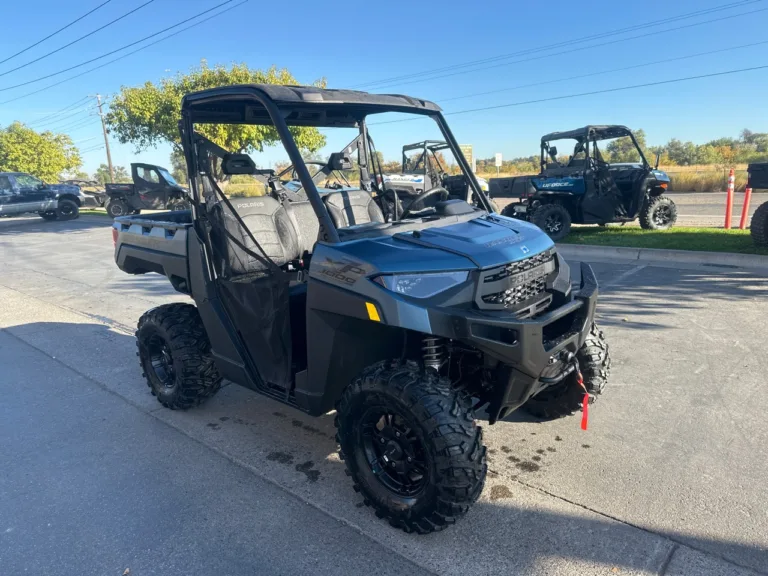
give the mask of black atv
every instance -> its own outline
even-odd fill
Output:
[[[556,242],[568,235],[572,223],[589,224],[626,223],[638,219],[642,228],[656,230],[670,229],[677,221],[677,210],[674,202],[663,194],[671,181],[665,172],[658,170],[658,156],[655,167],[650,166],[631,131],[626,126],[588,126],[575,130],[547,134],[541,138],[540,175],[490,179],[490,191],[495,196],[516,196],[521,200],[506,206],[501,214],[534,222]],[[627,137],[636,150],[636,162],[608,164],[603,159],[597,142]],[[558,159],[558,150],[551,142],[565,139],[576,141],[572,155],[564,162]]]
[[[751,236],[755,245],[763,247],[768,247],[768,201],[758,207],[752,217],[750,227]],[[748,166],[748,178],[747,187],[754,189],[768,189],[768,163],[753,163]]]
[[[438,108],[434,103],[408,97],[306,87],[246,85],[210,89],[183,97],[180,131],[191,183],[192,210],[116,218],[113,227],[116,263],[127,273],[160,272],[195,302],[162,305],[141,316],[136,335],[141,366],[153,395],[167,408],[186,410],[216,393],[223,377],[316,417],[334,410],[340,455],[365,503],[394,526],[421,534],[443,529],[465,514],[479,497],[486,479],[486,451],[474,415],[481,410],[491,425],[520,407],[547,419],[577,412],[587,392],[592,399],[606,384],[610,362],[605,338],[593,321],[598,291],[592,268],[582,263],[580,289],[572,290],[570,270],[549,237],[534,225],[494,214]],[[458,196],[439,185],[417,194],[431,209],[412,212],[386,184],[375,157],[367,120],[388,111],[433,119],[462,171],[466,190]],[[274,126],[300,180],[289,187],[271,170],[259,170],[249,155],[226,151],[195,131],[195,126],[225,123]],[[359,171],[358,187],[319,190],[290,130],[298,126],[351,129],[360,134],[351,145],[331,154],[318,173]],[[230,200],[215,181],[216,173],[267,178],[268,195]]]
[[[131,172],[133,183],[106,183],[105,188],[107,199],[105,208],[110,216],[117,217],[129,214],[137,214],[144,210],[186,210],[190,208],[188,191],[177,183],[173,177],[165,168],[154,165],[138,163],[131,163]]]

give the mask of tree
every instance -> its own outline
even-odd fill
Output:
[[[624,162],[636,162],[640,161],[640,157],[635,146],[630,137],[626,136],[610,141],[605,148],[611,162],[617,163]],[[640,129],[632,132],[640,148],[644,153],[646,148],[646,138],[644,130]]]
[[[683,166],[687,166],[697,164],[699,161],[698,147],[692,142],[683,142],[674,138],[669,141],[665,147],[665,150],[670,160],[675,164]]]
[[[6,128],[0,130],[0,171],[10,171],[27,172],[45,181],[56,182],[63,173],[70,173],[80,168],[82,161],[78,150],[68,135],[62,134],[55,134],[48,131],[40,133],[18,122],[14,122]]]
[[[173,148],[170,156],[171,170],[171,174],[178,183],[183,186],[188,184],[186,159],[185,158],[182,150],[177,148]]]
[[[113,99],[106,117],[110,132],[114,134],[120,142],[133,144],[138,152],[167,141],[177,150],[181,149],[178,128],[180,117],[180,101],[185,94],[204,89],[235,84],[264,83],[268,84],[295,85],[299,82],[285,69],[251,70],[246,64],[235,64],[228,68],[221,65],[211,68],[203,61],[199,67],[186,74],[180,73],[173,77],[162,79],[157,83],[149,82],[137,87],[123,87]],[[273,126],[221,124],[217,125],[199,125],[195,128],[204,136],[230,152],[247,153],[263,151],[264,147],[276,144],[281,141]],[[291,132],[299,149],[305,152],[317,152],[325,143],[325,137],[314,127],[292,127]],[[324,79],[315,83],[321,86],[325,84]],[[224,175],[218,174],[217,179],[224,180]]]
[[[105,164],[101,164],[93,175],[93,180],[97,181],[102,184],[111,182],[110,178],[109,167]],[[115,177],[115,182],[131,182],[132,180],[130,175],[124,166],[113,166]]]

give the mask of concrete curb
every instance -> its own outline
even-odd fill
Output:
[[[745,254],[697,251],[655,249],[569,244],[558,244],[556,249],[567,259],[630,260],[641,262],[658,262],[705,265],[730,268],[747,268],[768,271],[768,256]]]

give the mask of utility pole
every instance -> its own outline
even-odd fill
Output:
[[[101,119],[105,145],[106,149],[107,159],[111,183],[114,183],[115,179],[113,166],[111,156],[110,148],[108,140],[106,126],[102,109],[101,95],[96,94],[97,104],[99,111],[99,115]]]

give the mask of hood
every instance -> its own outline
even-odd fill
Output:
[[[454,254],[461,255],[474,262],[477,267],[483,269],[525,259],[552,248],[555,243],[540,229],[531,223],[494,214],[490,214],[467,222],[441,227],[428,228],[415,234],[411,233],[395,235],[395,239],[413,242],[426,247],[442,249]]]
[[[416,233],[410,232],[334,245],[334,249],[344,253],[357,262],[366,262],[380,274],[431,272],[491,268],[530,257],[552,248],[555,244],[542,230],[530,223],[494,214],[480,217],[467,222],[423,229]]]
[[[81,190],[79,186],[67,184],[46,184],[46,189],[56,192],[60,194],[68,193],[76,195],[81,195]]]
[[[671,182],[670,178],[667,173],[661,170],[655,169],[653,169],[652,172],[653,176],[660,182]]]

